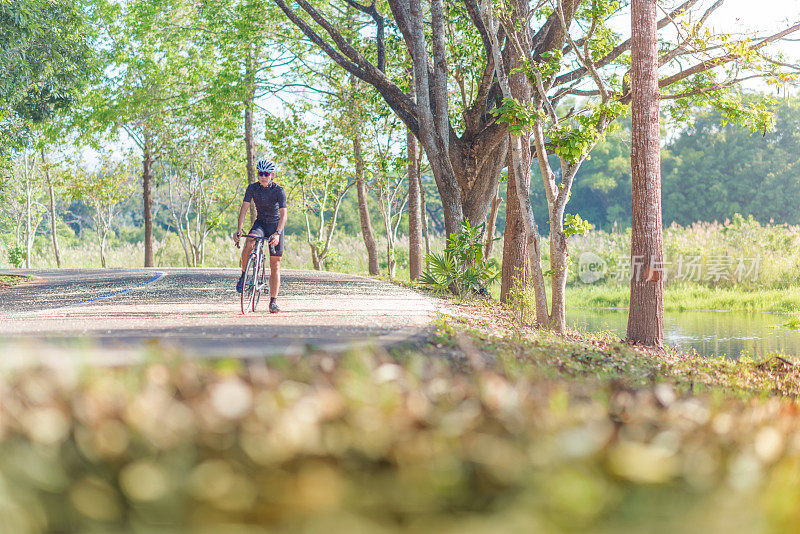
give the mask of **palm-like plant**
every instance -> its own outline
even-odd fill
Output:
[[[439,293],[451,293],[461,298],[469,296],[486,294],[487,289],[500,277],[500,269],[496,260],[484,258],[481,237],[482,226],[472,227],[468,220],[463,220],[460,232],[449,236],[445,249],[441,254],[431,253],[426,256],[427,268],[418,282],[421,286]]]

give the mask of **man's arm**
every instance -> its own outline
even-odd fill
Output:
[[[284,207],[279,209],[279,213],[280,217],[277,227],[277,231],[282,233],[285,227],[288,217],[288,209]]]
[[[244,201],[240,209],[237,226],[237,234],[242,234],[243,225],[250,208],[250,202]]]
[[[276,233],[270,236],[270,243],[274,245],[279,244],[280,236],[283,232],[288,218],[288,209],[285,207],[279,208],[279,212],[280,218],[277,226]]]

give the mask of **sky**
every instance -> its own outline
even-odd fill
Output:
[[[724,4],[708,19],[712,30],[723,31],[732,33],[757,31],[774,33],[778,28],[784,28],[800,22],[800,0],[725,0]],[[796,41],[779,45],[780,49],[795,61],[800,61],[800,32],[793,37]],[[707,6],[710,2],[704,2]]]
[[[785,21],[797,21],[800,17],[800,0],[726,0],[724,6],[714,14],[714,21],[725,26],[740,27],[752,29],[761,29],[773,27],[776,22]]]

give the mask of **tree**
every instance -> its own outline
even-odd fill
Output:
[[[282,155],[287,170],[283,172],[284,187],[288,188],[292,203],[302,210],[306,225],[306,239],[311,255],[313,267],[317,270],[324,269],[329,255],[341,204],[348,190],[356,183],[346,171],[348,148],[346,140],[335,134],[335,129],[330,127],[330,123],[317,126],[305,122],[295,113],[284,119],[267,117],[266,139],[275,152]]]
[[[631,147],[632,204],[631,269],[631,288],[627,334],[629,340],[635,343],[659,347],[663,345],[663,243],[661,199],[659,105],[656,0],[632,0],[631,21],[633,46],[631,76],[632,98]]]
[[[410,280],[415,281],[421,277],[423,269],[423,221],[422,214],[424,210],[424,193],[421,180],[421,156],[418,143],[412,132],[408,129],[406,139],[407,157],[408,209],[409,249],[409,272]]]
[[[448,4],[435,0],[430,3],[389,0],[392,22],[402,36],[408,57],[413,58],[416,101],[371,61],[372,49],[346,39],[324,9],[307,0],[293,1],[275,0],[292,23],[299,27],[314,44],[346,70],[375,87],[395,113],[416,134],[428,157],[442,202],[447,233],[454,232],[463,216],[474,222],[484,220],[496,191],[501,168],[512,162],[507,209],[512,223],[518,206],[526,231],[510,235],[516,225],[507,223],[506,240],[525,240],[504,258],[507,287],[511,272],[525,273],[525,259],[530,253],[538,324],[561,331],[564,327],[564,286],[566,279],[566,237],[586,226],[578,219],[567,220],[565,210],[574,176],[591,149],[630,102],[629,67],[630,39],[624,40],[606,24],[620,9],[618,3],[606,0],[562,0],[532,4],[525,0],[484,2],[482,10],[474,0]],[[666,74],[659,84],[668,99],[719,98],[727,88],[754,72],[780,80],[779,64],[764,53],[765,46],[800,29],[800,24],[752,41],[721,37],[713,39],[703,32],[706,19],[722,2],[717,2],[694,22],[686,13],[698,0],[686,0],[657,22],[659,30],[673,24],[678,33],[659,59]],[[552,309],[548,310],[543,274],[536,274],[540,253],[534,215],[529,208],[527,163],[535,157],[550,211],[551,265],[547,272],[551,281]],[[562,110],[557,104],[569,96],[585,97],[580,107]],[[549,165],[548,153],[558,155],[561,165],[557,174]],[[473,63],[466,75],[457,59],[468,55]],[[502,87],[501,71],[508,75],[508,88]],[[383,19],[373,4],[371,18]],[[450,113],[452,103],[459,106],[457,112]],[[531,136],[534,150],[526,141]],[[490,25],[487,16],[498,22]]]
[[[151,268],[154,264],[153,233],[153,204],[154,166],[162,155],[168,138],[169,122],[191,105],[193,99],[197,100],[203,81],[211,76],[212,67],[203,49],[191,41],[191,34],[182,30],[190,25],[194,14],[193,4],[187,0],[132,0],[126,3],[110,6],[103,13],[105,30],[112,47],[109,53],[114,66],[101,85],[89,94],[85,103],[88,117],[85,126],[86,131],[124,131],[140,151],[144,226],[144,265]]]
[[[49,215],[54,256],[59,267],[61,262],[56,229],[55,190],[45,149],[69,129],[63,124],[59,124],[91,78],[99,74],[99,64],[92,46],[96,31],[90,21],[95,14],[96,2],[87,0],[65,2],[61,0],[20,0],[12,3],[0,2],[0,116],[0,157],[5,157],[14,152],[21,153],[28,169],[29,149],[35,146],[40,157],[48,193]],[[32,203],[29,177],[27,170],[24,174],[26,187],[26,266],[30,263],[30,251],[37,229],[30,223]]]
[[[107,239],[111,229],[117,206],[123,201],[130,197],[133,191],[133,182],[136,174],[134,165],[130,162],[113,162],[106,159],[98,171],[89,171],[76,166],[70,184],[73,199],[85,201],[92,208],[100,252],[101,267],[107,268],[106,248]]]
[[[333,26],[326,15],[306,0],[296,2],[331,38],[336,45],[329,44],[314,28],[283,0],[275,0],[290,20],[339,65],[374,87],[387,103],[419,140],[426,153],[443,202],[445,224],[448,232],[457,232],[464,215],[476,222],[485,218],[490,200],[484,190],[494,191],[499,175],[499,163],[491,156],[504,149],[505,137],[504,127],[497,125],[487,113],[494,103],[488,99],[492,71],[485,72],[479,87],[475,87],[473,104],[463,111],[465,130],[461,137],[457,135],[450,121],[448,100],[445,15],[442,0],[434,0],[432,4],[434,67],[430,75],[424,58],[428,57],[422,14],[416,10],[420,3],[390,2],[394,25],[400,30],[407,57],[415,58],[414,86],[417,102],[386,74],[379,61],[369,62],[366,51],[359,50]],[[374,4],[369,9],[370,17],[380,27],[387,22]],[[376,32],[378,50],[385,48],[383,32]],[[479,39],[476,31],[469,39]]]
[[[61,255],[58,239],[57,226],[56,201],[56,187],[61,185],[54,176],[52,170],[52,165],[47,159],[46,150],[43,144],[40,147],[40,153],[42,168],[45,178],[45,184],[48,194],[48,211],[50,222],[51,239],[53,247],[53,251],[57,267],[61,268],[62,264]]]
[[[379,209],[383,219],[386,238],[387,267],[389,276],[393,278],[396,274],[395,250],[398,230],[408,203],[410,189],[419,183],[413,171],[419,164],[416,153],[409,154],[407,135],[404,144],[402,134],[405,129],[400,121],[388,110],[373,100],[371,108],[373,120],[369,121],[365,139],[367,148],[365,158],[371,175],[370,188],[377,198]],[[421,236],[417,236],[417,247],[421,246]],[[412,225],[409,217],[409,231]],[[421,256],[416,261],[421,263]]]
[[[22,253],[22,263],[25,268],[32,268],[32,252],[35,239],[43,220],[43,215],[46,210],[42,194],[42,175],[36,152],[30,148],[24,147],[15,154],[12,165],[3,185],[5,200],[3,207],[6,217],[13,221],[15,228],[15,240],[16,246]]]
[[[282,72],[280,76],[275,74],[276,68],[281,70],[295,57],[289,47],[280,47],[282,41],[292,42],[292,37],[276,23],[278,13],[271,0],[207,0],[198,8],[197,25],[197,38],[208,50],[217,63],[217,69],[212,77],[204,97],[217,118],[235,113],[236,121],[242,128],[245,151],[245,167],[249,184],[257,182],[256,163],[258,146],[254,129],[257,123],[258,100],[269,94],[277,94],[282,90],[293,85],[291,72]],[[255,214],[255,207],[251,205],[251,219]]]
[[[238,158],[232,139],[226,137],[226,131],[215,128],[213,123],[197,124],[187,123],[185,129],[189,131],[173,142],[164,157],[163,178],[168,190],[168,207],[173,225],[183,247],[187,266],[197,268],[204,264],[206,239],[210,233],[224,225],[225,220],[235,217],[230,208],[240,196],[241,177],[244,165]]]
[[[378,260],[377,243],[370,216],[367,201],[367,182],[365,174],[365,160],[363,146],[363,127],[365,123],[365,100],[363,91],[363,83],[351,74],[346,113],[348,120],[344,123],[347,127],[346,136],[350,138],[353,146],[352,155],[354,163],[359,217],[362,237],[364,241],[368,257],[368,271],[370,275],[378,275],[380,271]]]
[[[94,13],[94,2],[87,0],[74,1],[56,0],[16,0],[12,2],[0,2],[0,141],[0,152],[7,150],[21,119],[38,123],[47,120],[54,112],[67,107],[73,102],[97,67],[92,44],[94,30],[90,22]]]
[[[387,269],[390,277],[394,277],[396,273],[395,247],[398,229],[408,200],[408,189],[406,180],[408,176],[397,168],[398,160],[392,166],[391,158],[387,155],[375,164],[373,168],[373,186],[377,193],[380,211],[383,219],[387,243]]]

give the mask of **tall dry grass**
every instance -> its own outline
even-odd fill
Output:
[[[726,288],[745,290],[783,289],[800,286],[800,226],[761,224],[751,218],[736,216],[732,220],[710,223],[696,223],[686,227],[674,225],[664,229],[665,277],[667,286]],[[581,262],[589,253],[604,261],[604,276],[587,285],[594,287],[627,287],[630,265],[630,229],[610,232],[592,231],[585,235],[571,238],[569,248],[570,273],[568,284],[575,287],[587,286],[580,276]],[[366,249],[359,235],[335,234],[326,267],[331,270],[355,274],[368,274]],[[100,247],[88,231],[82,239],[65,239],[62,248],[62,268],[100,268]],[[207,239],[204,267],[237,267],[240,253],[226,236],[214,236]],[[106,249],[108,267],[135,268],[142,265],[143,243],[130,243],[113,238]],[[184,252],[176,235],[168,234],[155,242],[155,258],[157,267],[186,267]],[[287,235],[283,262],[284,268],[313,269],[309,248],[303,235]],[[36,241],[30,265],[35,268],[54,268],[55,263],[49,239],[42,235]],[[399,236],[395,253],[398,263],[397,278],[408,279],[408,241],[406,236]],[[0,267],[10,268],[8,246],[0,240]],[[379,255],[382,271],[386,269],[386,238],[379,238]],[[443,249],[443,238],[434,236],[431,240],[431,250],[437,252]],[[502,238],[495,243],[492,257],[502,262]],[[543,264],[547,267],[549,246],[545,238]]]

